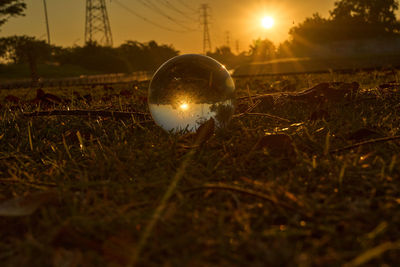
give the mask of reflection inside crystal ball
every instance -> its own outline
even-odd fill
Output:
[[[192,54],[176,56],[163,64],[156,72],[150,84],[148,101],[151,114],[155,122],[165,130],[171,132],[178,132],[183,130],[194,131],[203,123],[211,118],[215,120],[217,126],[222,127],[226,126],[232,117],[234,109],[234,98],[235,88],[234,83],[229,73],[226,68],[215,60],[207,56]]]

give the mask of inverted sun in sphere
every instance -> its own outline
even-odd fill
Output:
[[[261,23],[262,27],[266,29],[269,29],[273,27],[275,23],[274,18],[273,18],[269,16],[266,16],[262,18]]]
[[[218,127],[222,127],[227,125],[231,118],[234,110],[233,105],[235,88],[234,83],[228,71],[219,63],[210,57],[199,55],[190,54],[175,57],[163,64],[156,72],[150,84],[148,100],[150,112],[155,122],[165,130],[169,132],[179,132],[182,130],[194,131],[201,125],[212,118]]]

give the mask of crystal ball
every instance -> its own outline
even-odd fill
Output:
[[[157,70],[152,79],[149,88],[148,101],[150,112],[156,124],[160,126],[165,130],[169,132],[194,131],[203,123],[211,118],[214,119],[217,127],[223,127],[227,125],[232,117],[234,109],[235,89],[234,82],[226,68],[221,64],[215,60],[206,56],[194,54],[188,54],[177,56],[167,61]]]

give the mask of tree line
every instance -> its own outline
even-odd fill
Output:
[[[276,47],[270,40],[264,39],[254,40],[247,51],[239,54],[234,54],[228,46],[219,47],[207,54],[223,63],[229,68],[233,68],[245,63],[268,60],[276,58],[313,55],[316,45],[324,46],[347,41],[379,39],[389,41],[400,37],[400,23],[397,19],[395,14],[399,7],[398,0],[339,0],[334,3],[334,8],[330,12],[329,17],[325,18],[316,13],[299,24],[291,28],[289,32],[289,39]],[[154,41],[143,43],[135,41],[127,41],[116,48],[99,46],[96,42],[86,43],[83,47],[78,46],[66,48],[49,45],[45,42],[28,36],[13,36],[0,39],[0,56],[3,60],[17,64],[28,64],[32,73],[32,78],[37,77],[37,64],[45,62],[55,62],[62,65],[75,65],[90,70],[101,72],[129,72],[146,70],[153,71],[159,67],[165,61],[180,53],[171,45],[158,44]],[[0,5],[0,28],[9,18],[23,15],[26,5],[23,0],[1,0]]]
[[[32,75],[32,80],[38,77],[37,65],[43,63],[55,63],[58,65],[72,65],[81,67],[81,68],[102,73],[112,73],[142,71],[153,71],[159,67],[165,61],[179,54],[179,51],[168,45],[161,45],[154,41],[143,43],[132,41],[128,41],[116,48],[101,46],[94,42],[90,42],[81,47],[79,46],[65,48],[57,46],[49,45],[44,41],[27,36],[10,36],[12,37],[0,38],[0,57],[6,62],[14,64],[28,64]]]

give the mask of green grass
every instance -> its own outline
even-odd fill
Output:
[[[39,209],[31,215],[19,217],[0,217],[0,260],[3,266],[124,266],[132,262],[134,253],[140,251],[135,263],[140,266],[203,266],[207,265],[238,266],[338,266],[348,263],[356,266],[365,262],[371,266],[396,266],[400,260],[400,152],[399,141],[378,142],[335,153],[329,151],[363,141],[348,139],[351,134],[362,128],[372,129],[380,137],[399,135],[399,85],[392,90],[378,90],[377,85],[398,80],[398,73],[373,72],[350,75],[333,74],[280,77],[237,81],[237,97],[248,96],[247,83],[251,94],[280,91],[285,84],[294,84],[298,90],[323,82],[358,81],[362,90],[356,98],[313,105],[280,97],[272,104],[260,103],[253,112],[270,114],[288,119],[290,123],[273,120],[264,116],[236,116],[227,128],[218,130],[205,144],[195,149],[187,149],[193,137],[186,135],[170,135],[152,123],[137,124],[141,117],[122,120],[68,116],[26,118],[20,110],[29,111],[38,109],[27,104],[4,103],[0,113],[0,203],[19,196],[28,196],[33,193],[50,191],[51,198],[39,197]],[[115,96],[109,101],[102,101],[103,94],[112,94],[100,88],[46,88],[47,92],[70,98],[73,91],[92,94],[94,101],[89,105],[81,101],[73,101],[70,108],[134,111],[147,111],[147,105],[139,100],[146,95],[146,84],[142,84],[129,99]],[[289,156],[272,155],[266,146],[257,145],[265,134],[283,133],[290,136],[295,153]],[[0,101],[10,93],[26,99],[34,98],[34,91],[0,91]],[[171,197],[159,205],[178,173],[183,174]],[[309,121],[309,116],[316,110],[326,110],[330,118],[326,120]],[[142,237],[158,208],[161,214],[146,240]],[[245,108],[251,104],[247,98],[236,103]],[[128,88],[114,87],[115,93]],[[366,140],[377,138],[366,134]]]

